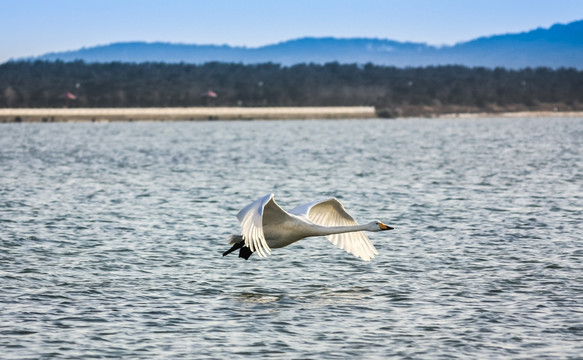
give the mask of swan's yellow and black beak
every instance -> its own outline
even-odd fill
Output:
[[[394,229],[394,228],[387,225],[381,222],[379,224],[379,228],[382,230],[390,230]]]

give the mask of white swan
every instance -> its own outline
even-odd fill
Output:
[[[240,248],[239,256],[248,259],[253,252],[257,252],[259,256],[264,257],[271,253],[271,249],[284,247],[306,237],[321,236],[326,236],[333,244],[362,259],[368,261],[375,256],[378,252],[363,231],[369,231],[374,232],[394,229],[379,221],[374,221],[364,225],[359,225],[346,211],[341,203],[335,198],[322,201],[317,201],[299,206],[288,212],[284,210],[275,202],[273,194],[269,194],[248,205],[239,212],[237,217],[242,227],[242,235],[234,235],[229,238],[229,243],[234,246],[223,254],[224,256]]]

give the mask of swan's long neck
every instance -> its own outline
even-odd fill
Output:
[[[317,226],[314,228],[315,232],[314,236],[325,236],[334,234],[349,233],[347,232],[367,231],[367,225],[354,225],[352,226],[335,226],[331,227],[323,226]]]

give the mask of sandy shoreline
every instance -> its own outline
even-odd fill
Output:
[[[220,120],[258,120],[281,119],[338,119],[361,118],[378,118],[374,107],[259,107],[255,108],[239,107],[186,107],[184,108],[8,108],[0,109],[0,123],[17,122],[92,122],[115,121],[187,121]],[[473,118],[496,117],[516,118],[521,117],[583,117],[583,112],[530,111],[526,112],[482,113],[461,113],[428,115],[424,117],[439,118]]]
[[[149,120],[168,121],[223,120],[251,120],[274,119],[331,119],[354,118],[373,118],[377,116],[373,107],[241,107],[186,107],[182,108],[52,108],[40,109],[26,108],[21,109],[15,108],[0,109],[0,122],[49,122],[72,121],[145,121]]]

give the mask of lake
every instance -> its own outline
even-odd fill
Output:
[[[488,118],[480,119],[432,119],[300,121],[0,124],[0,350],[4,359],[73,358],[232,358],[267,357],[276,359],[417,358],[581,358],[583,346],[583,118]],[[396,228],[392,231],[369,234],[380,255],[367,263],[334,246],[324,238],[311,238],[277,250],[266,259],[254,255],[246,262],[235,254],[220,256],[229,247],[226,238],[241,231],[235,215],[246,204],[272,191],[284,209],[318,199],[337,197],[361,224],[378,219]]]

